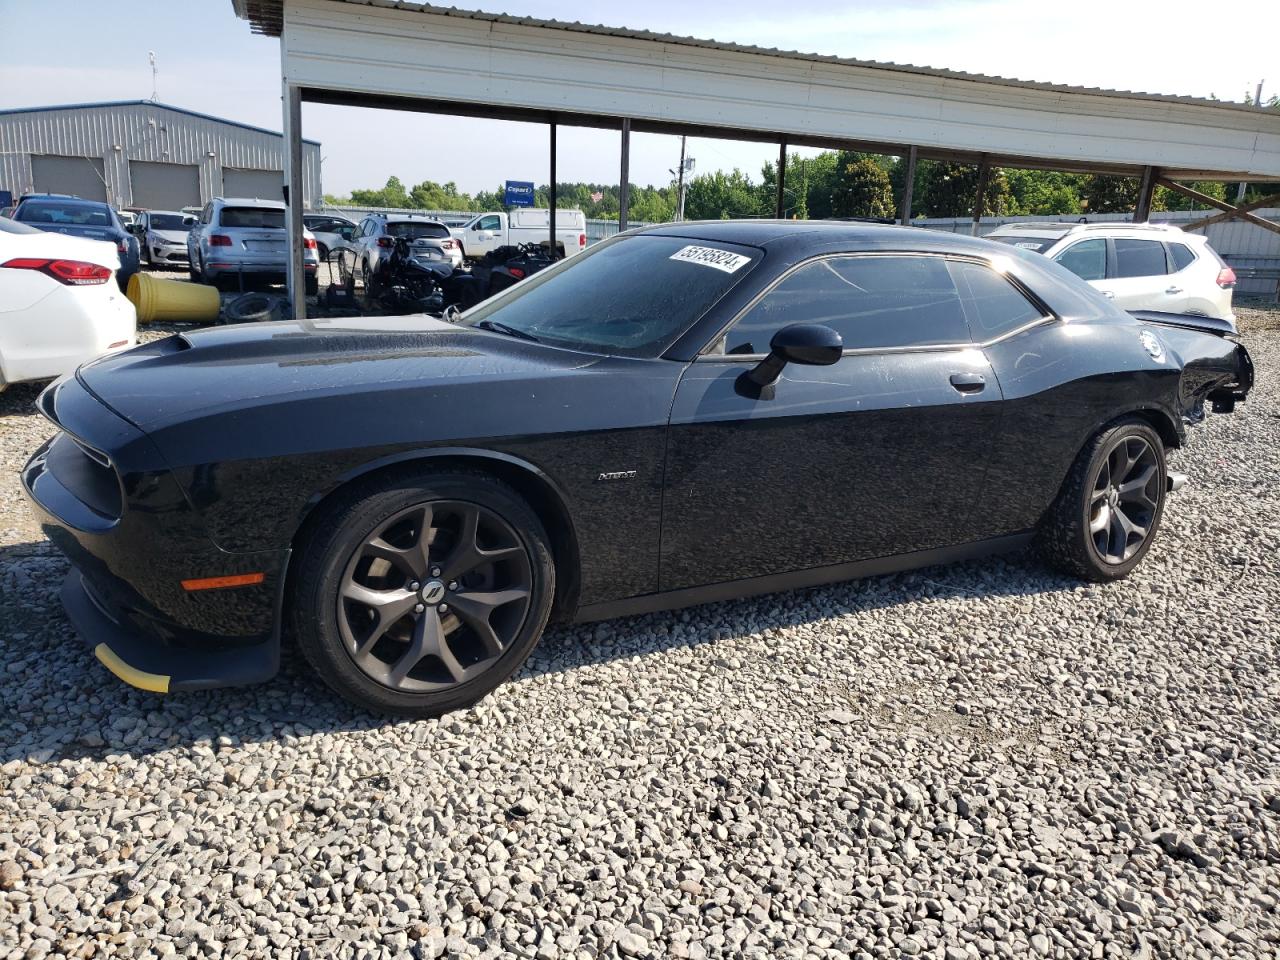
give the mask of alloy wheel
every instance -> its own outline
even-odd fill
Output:
[[[1089,503],[1089,531],[1094,548],[1101,559],[1108,564],[1120,564],[1130,559],[1147,540],[1159,505],[1161,472],[1156,451],[1147,440],[1139,436],[1127,436],[1118,441],[1107,454],[1100,465],[1092,486]]]
[[[518,636],[528,613],[532,591],[532,565],[528,548],[510,524],[494,512],[477,504],[458,500],[436,500],[414,505],[381,522],[353,552],[343,574],[338,602],[338,625],[345,646],[357,668],[382,685],[408,693],[436,693],[474,679],[493,667]]]

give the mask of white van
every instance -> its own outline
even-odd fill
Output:
[[[460,227],[451,228],[451,233],[460,242],[464,257],[479,258],[501,246],[525,243],[544,243],[548,241],[549,209],[518,208],[508,214],[501,212],[489,212],[478,215]],[[587,240],[585,214],[580,210],[558,210],[556,214],[556,237],[566,256],[571,256],[585,249]]]

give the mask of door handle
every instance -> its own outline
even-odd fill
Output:
[[[1102,295],[1108,299],[1115,299],[1116,294],[1112,291],[1108,290],[1101,290]]]
[[[981,392],[985,387],[986,381],[983,375],[975,373],[955,373],[950,376],[950,384],[958,391],[962,393],[974,393]]]
[[[1165,293],[1171,295],[1181,293],[1182,289],[1175,286],[1171,286],[1165,290]]]

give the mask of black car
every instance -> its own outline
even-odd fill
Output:
[[[36,195],[25,196],[19,203],[11,218],[42,230],[115,243],[121,266],[116,275],[121,290],[126,290],[129,278],[138,271],[140,252],[138,241],[122,223],[116,211],[106,203],[61,195]]]
[[[286,630],[323,678],[349,699],[384,712],[430,716],[474,702],[518,669],[550,620],[592,620],[894,571],[1037,544],[1050,562],[1087,580],[1125,577],[1149,550],[1175,477],[1164,460],[1208,402],[1227,412],[1252,386],[1251,360],[1228,323],[1205,317],[1126,314],[1048,259],[980,240],[915,229],[852,223],[718,222],[660,226],[616,237],[532,277],[449,323],[421,317],[286,322],[188,332],[89,363],[43,392],[37,406],[62,430],[25,466],[23,482],[46,533],[74,562],[62,596],[71,619],[114,673],[143,688],[172,691],[262,681],[276,673]]]

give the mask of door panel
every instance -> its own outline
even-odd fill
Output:
[[[1111,263],[1106,280],[1094,283],[1099,290],[1108,295],[1123,310],[1140,309],[1176,311],[1180,295],[1167,293],[1167,289],[1181,286],[1170,282],[1171,277],[1167,275],[1167,263],[1163,244],[1153,240],[1137,240],[1117,238],[1109,241],[1112,247]]]
[[[699,361],[689,366],[676,391],[669,435],[661,556],[662,591],[921,550],[985,537],[980,511],[974,510],[1001,416],[1000,387],[984,354],[976,348],[931,351],[847,355],[830,367],[787,365],[770,398],[748,399],[735,390],[735,380],[752,362]]]

